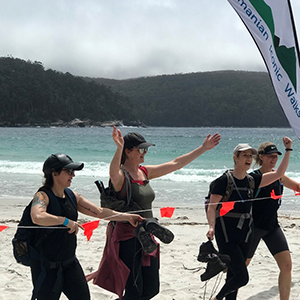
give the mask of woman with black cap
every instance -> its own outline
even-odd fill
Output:
[[[209,228],[207,236],[211,241],[215,235],[220,254],[227,254],[230,258],[228,266],[226,282],[218,293],[212,300],[221,300],[225,298],[228,300],[236,300],[238,289],[248,283],[249,276],[245,262],[248,256],[249,251],[253,235],[252,234],[252,201],[258,189],[268,185],[283,176],[287,168],[289,160],[292,142],[290,138],[284,137],[283,142],[286,152],[277,170],[273,172],[268,172],[261,174],[253,174],[249,175],[247,172],[250,168],[253,160],[253,156],[258,152],[248,144],[240,144],[235,147],[233,152],[234,168],[216,179],[212,187],[207,213]],[[230,196],[224,201],[234,202],[233,208],[224,215],[220,213],[220,202],[226,197],[229,178],[233,183]]]
[[[130,177],[130,186],[133,201],[139,206],[141,210],[140,214],[147,219],[135,232],[133,227],[129,224],[118,222],[114,224],[109,223],[108,230],[113,234],[108,239],[106,247],[109,247],[111,253],[111,247],[119,247],[119,257],[105,257],[108,252],[104,249],[104,253],[98,274],[98,283],[100,286],[118,294],[119,298],[125,300],[147,300],[152,298],[159,293],[159,250],[157,242],[151,239],[149,232],[156,236],[162,241],[169,244],[173,239],[173,234],[167,229],[158,224],[157,220],[153,218],[152,207],[152,203],[155,197],[154,192],[149,183],[149,180],[163,176],[179,169],[183,167],[195,159],[206,151],[211,149],[219,143],[220,139],[220,134],[208,135],[201,146],[190,152],[174,159],[175,160],[157,165],[150,165],[142,166],[149,147],[155,145],[147,142],[141,134],[134,132],[128,133],[123,137],[120,130],[117,130],[114,126],[112,136],[117,148],[110,165],[110,179],[114,189],[120,197],[126,187],[126,176]],[[103,266],[106,262],[111,266],[110,271],[107,277],[102,276],[105,272]],[[117,289],[116,286],[115,278],[123,282]],[[110,241],[119,242],[113,245]],[[146,247],[140,242],[149,244]],[[114,267],[118,264],[119,268]]]
[[[90,202],[77,192],[72,192],[69,188],[76,171],[82,170],[85,164],[75,162],[68,156],[64,154],[54,154],[47,158],[43,166],[43,170],[45,181],[43,185],[34,196],[31,206],[31,218],[34,224],[41,226],[38,232],[34,229],[36,233],[43,241],[36,249],[41,256],[37,259],[32,259],[31,266],[32,281],[34,286],[33,299],[46,300],[54,300],[59,299],[62,292],[66,295],[68,299],[76,300],[86,300],[90,299],[90,295],[87,283],[82,269],[76,257],[76,238],[79,228],[84,229],[77,221],[78,212],[97,218],[109,220],[122,221],[127,221],[134,226],[144,220],[139,215],[120,213],[105,208],[101,208]],[[55,229],[43,229],[43,227],[55,226]]]
[[[287,241],[283,232],[278,222],[277,210],[279,209],[281,202],[281,198],[275,200],[269,196],[274,189],[275,195],[282,195],[284,186],[295,191],[300,191],[300,184],[284,174],[282,177],[269,185],[262,188],[257,191],[255,197],[259,199],[253,202],[253,211],[254,233],[252,242],[246,263],[248,267],[261,239],[262,238],[276,261],[280,271],[278,280],[280,300],[288,300],[289,298],[291,285],[291,274],[292,264],[291,257]],[[274,171],[275,166],[278,160],[278,155],[283,155],[272,142],[265,142],[259,146],[255,160],[257,165],[261,167],[257,170],[256,170],[251,174],[263,174]],[[286,148],[286,151],[292,151],[292,148]]]

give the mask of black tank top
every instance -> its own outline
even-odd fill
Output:
[[[75,256],[75,253],[77,245],[77,239],[75,233],[69,234],[67,229],[54,229],[46,238],[42,245],[42,253],[48,260],[53,261],[60,261],[67,260]],[[61,209],[61,213],[60,216],[66,217],[71,220],[77,221],[78,215],[77,207],[75,207],[72,201],[65,192],[65,198],[56,197]],[[51,213],[51,201],[49,196],[49,204],[46,211]],[[65,228],[64,226],[61,227]]]
[[[267,199],[258,200],[253,202],[253,210],[252,212],[253,216],[254,226],[262,230],[271,231],[279,227],[278,218],[277,212],[279,207],[280,199],[275,200],[270,197],[271,192],[273,189],[276,195],[282,195],[283,191],[283,185],[279,179],[269,185],[261,188],[256,198],[260,199],[261,198],[265,198]],[[254,171],[261,174],[259,170]]]

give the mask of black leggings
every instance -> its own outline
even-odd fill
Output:
[[[150,266],[142,266],[143,253],[141,246],[139,242],[136,238],[132,238],[125,241],[120,242],[120,249],[119,256],[130,270],[130,273],[127,282],[126,281],[125,293],[122,299],[125,300],[148,300],[152,298],[159,293],[159,262],[158,257],[150,257]]]
[[[237,290],[241,287],[246,285],[249,280],[249,276],[245,262],[248,254],[252,235],[247,243],[243,241],[238,243],[228,242],[227,244],[222,233],[217,235],[217,242],[220,253],[229,255],[231,260],[231,261],[228,265],[228,269],[227,273],[226,282],[216,297],[220,300],[226,297],[226,300],[235,300],[237,296]]]
[[[58,291],[54,292],[53,288],[56,282],[57,277],[58,269],[47,270],[47,273],[42,285],[37,295],[37,300],[59,300],[62,292],[65,294],[68,299],[73,300],[90,300],[90,294],[83,270],[77,259],[69,265],[64,267],[62,272],[63,278],[61,289]],[[39,261],[33,261],[31,265],[31,271],[33,284],[35,285],[41,272],[41,267]]]

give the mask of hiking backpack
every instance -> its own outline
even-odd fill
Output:
[[[235,185],[233,174],[232,175],[233,170],[227,170],[223,173],[223,175],[225,174],[227,178],[227,185],[225,194],[222,198],[220,202],[227,202],[230,197],[233,191],[237,189],[236,184]],[[210,197],[212,189],[217,179],[220,178],[219,176],[218,178],[213,180],[210,184],[209,186],[209,190],[208,194],[205,198],[205,211],[207,212],[208,207],[210,202]],[[250,191],[252,195],[251,194],[251,198],[253,197],[253,193],[255,186],[254,178],[250,175],[247,172],[247,177]],[[220,209],[221,205],[218,205],[216,210]]]
[[[22,264],[25,266],[30,266],[31,259],[41,260],[42,257],[38,250],[39,248],[50,233],[52,233],[54,229],[43,229],[43,226],[39,226],[33,223],[30,214],[31,210],[32,200],[31,201],[24,210],[20,221],[18,226],[22,226],[22,228],[17,228],[17,230],[12,241],[13,249],[13,253],[15,258],[17,262]],[[61,213],[61,209],[58,201],[51,189],[41,188],[37,191],[44,191],[48,195],[49,199],[49,205],[46,211],[51,214],[60,215]],[[77,203],[76,198],[73,192],[69,189],[65,189],[65,191],[71,201],[77,210]]]
[[[122,169],[124,173],[125,179],[125,187],[118,193],[115,190],[110,180],[109,182],[109,186],[105,188],[103,183],[101,180],[97,180],[93,183],[95,183],[100,193],[100,206],[102,207],[111,209],[120,212],[133,212],[143,210],[143,208],[134,201],[133,201],[131,197],[132,193],[130,176],[127,171]],[[118,194],[118,198],[117,195]]]

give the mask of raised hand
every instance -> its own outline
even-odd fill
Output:
[[[203,145],[203,147],[207,150],[209,150],[213,148],[217,145],[219,144],[221,138],[220,134],[216,133],[212,136],[210,135],[212,134],[207,135],[207,136],[204,141],[202,145]]]
[[[283,137],[283,143],[286,149],[287,148],[291,148],[292,146],[292,140],[288,137]]]
[[[113,131],[112,136],[115,143],[117,147],[123,148],[124,144],[124,140],[120,130],[119,129],[117,130],[116,126],[113,126]]]

